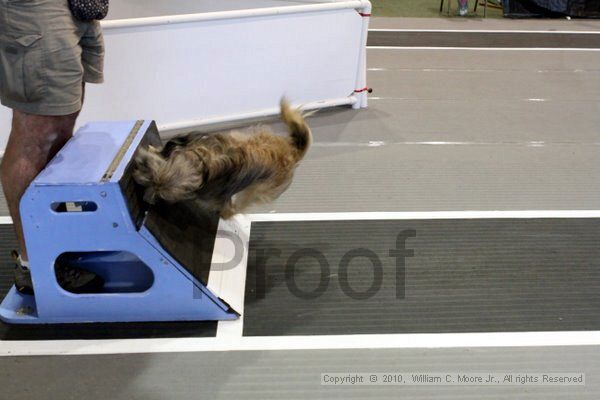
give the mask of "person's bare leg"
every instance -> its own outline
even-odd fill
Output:
[[[12,127],[5,153],[0,166],[0,178],[5,196],[16,234],[22,260],[28,261],[19,209],[20,199],[31,182],[72,136],[75,122],[80,112],[64,116],[41,116],[24,113],[13,109]],[[85,83],[82,83],[82,104],[85,96]]]
[[[0,176],[5,196],[14,225],[22,259],[28,260],[23,234],[19,208],[20,199],[31,182],[54,156],[64,145],[72,135],[74,126],[78,113],[65,116],[45,116],[33,115],[15,110],[13,112],[12,129],[0,168]]]

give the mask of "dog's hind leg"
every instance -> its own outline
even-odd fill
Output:
[[[230,198],[230,200],[226,202],[223,206],[220,211],[220,214],[221,218],[225,219],[229,219],[239,212],[237,208],[234,204],[232,200]]]
[[[290,184],[273,188],[268,184],[255,184],[238,193],[233,197],[231,206],[229,208],[228,212],[235,214],[245,212],[247,209],[256,204],[263,204],[270,203],[281,195]]]

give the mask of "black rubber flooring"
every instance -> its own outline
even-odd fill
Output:
[[[599,330],[600,323],[600,219],[480,219],[476,220],[429,220],[294,222],[266,222],[252,224],[245,304],[244,336],[299,335],[528,331]],[[402,267],[403,253],[407,256]]]
[[[597,244],[600,239],[600,221],[595,219],[423,220],[253,223],[251,237],[243,334],[248,336],[380,333],[594,330],[600,329],[600,251]],[[216,322],[182,323],[83,324],[23,326],[0,324],[0,340],[15,340],[189,337],[210,337],[216,334]],[[16,245],[11,225],[1,225],[0,230],[0,289],[3,296],[11,285],[11,263],[7,252]]]
[[[483,47],[506,48],[514,47],[529,48],[600,48],[600,34],[535,32],[528,33],[514,32],[480,32],[458,31],[453,32],[409,31],[386,31],[370,30],[368,38],[368,46],[430,47]]]

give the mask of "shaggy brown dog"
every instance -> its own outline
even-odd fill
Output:
[[[242,212],[252,204],[269,202],[280,196],[291,183],[295,169],[309,147],[312,139],[310,130],[300,112],[292,109],[283,98],[281,104],[281,117],[289,129],[290,135],[286,137],[275,135],[268,127],[260,126],[249,128],[245,134],[239,131],[214,134],[191,134],[170,140],[162,149],[140,149],[136,159],[136,169],[133,176],[136,182],[146,188],[144,198],[148,203],[154,203],[159,199],[172,203],[185,200],[196,199],[209,211],[218,212],[222,218],[228,219],[235,214]]]

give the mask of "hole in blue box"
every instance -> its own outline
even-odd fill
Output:
[[[55,265],[55,272],[64,274],[64,271],[74,271],[77,273],[85,273],[86,270],[94,273],[103,279],[104,283],[101,289],[95,287],[89,290],[77,291],[77,294],[86,293],[139,293],[144,292],[150,288],[154,282],[154,275],[151,269],[135,255],[129,252],[123,251],[98,251],[94,252],[70,252],[62,253],[57,259]],[[57,280],[60,286],[62,279],[59,279],[57,274]],[[65,290],[70,291],[65,285],[61,285]]]
[[[98,207],[96,203],[91,201],[66,201],[64,202],[55,202],[51,204],[51,208],[54,212],[61,213],[69,213],[88,212],[92,212],[96,211]]]

